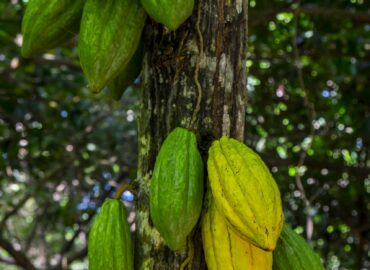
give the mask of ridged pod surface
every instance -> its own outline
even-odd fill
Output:
[[[139,75],[141,71],[144,53],[144,44],[141,42],[133,56],[127,65],[121,73],[110,83],[108,87],[112,98],[116,100],[120,100],[122,96],[125,91],[134,81]]]
[[[284,226],[278,242],[276,249],[273,253],[273,269],[276,270],[324,270],[323,266],[318,255],[314,252],[304,239],[293,231],[289,226],[285,225]]]
[[[127,221],[127,213],[125,207],[120,200],[113,199],[107,199],[103,204],[98,215],[95,220],[89,234],[88,248],[89,270],[100,270],[104,269],[111,270],[133,270],[133,250],[131,236],[128,222]]]
[[[29,0],[22,23],[23,44],[22,45],[22,55],[25,57],[61,46],[65,42],[78,34],[79,25],[85,0]]]
[[[194,0],[141,0],[142,5],[148,14],[156,21],[164,25],[171,30],[176,30],[192,13],[194,6]]]
[[[88,80],[90,90],[95,93],[99,92],[124,70],[134,54],[140,41],[142,30],[145,24],[146,14],[138,0],[87,0],[83,12],[80,31],[79,42],[79,48],[80,62],[85,75]]]
[[[164,239],[166,243],[172,250],[177,251],[185,249],[188,234],[190,233],[196,224],[200,214],[202,206],[203,192],[203,163],[199,152],[197,148],[197,143],[195,135],[191,132],[182,128],[175,128],[166,138],[161,147],[156,160],[150,188],[150,210],[153,223],[156,228]]]
[[[203,247],[205,254],[206,263],[209,270],[272,270],[272,252],[265,251],[256,247],[239,237],[227,224],[222,214],[217,209],[211,196],[209,196],[210,202],[207,210],[202,217],[202,233]]]
[[[209,150],[209,156],[207,164],[210,185],[214,199],[218,209],[222,212],[230,226],[243,238],[251,242],[256,246],[269,251],[274,250],[283,225],[283,215],[280,194],[278,187],[267,167],[258,155],[252,150],[245,145],[234,139],[224,136],[219,140],[214,141]]]

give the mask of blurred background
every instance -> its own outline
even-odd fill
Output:
[[[370,2],[363,0],[346,0],[328,1],[250,0],[247,123],[246,142],[262,156],[275,176],[281,190],[287,222],[308,241],[320,255],[327,269],[370,269]],[[87,84],[80,69],[75,44],[27,59],[20,58],[20,48],[22,41],[21,20],[27,1],[13,0],[0,0],[0,269],[63,269],[66,261],[70,262],[69,269],[86,269],[86,239],[91,221],[104,198],[111,196],[117,186],[135,178],[137,159],[137,118],[139,95],[139,84],[127,90],[120,102],[112,101],[108,94],[91,95],[86,88]],[[127,192],[123,197],[131,207],[133,195]],[[130,216],[133,231],[134,212]]]

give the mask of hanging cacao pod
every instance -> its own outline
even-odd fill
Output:
[[[262,250],[254,246],[249,242],[239,237],[227,224],[222,214],[218,211],[211,195],[207,196],[209,200],[208,208],[202,216],[202,233],[203,247],[208,270],[271,270],[273,257],[272,252]]]
[[[170,30],[176,30],[192,13],[194,6],[194,0],[141,0],[141,4],[149,15],[151,17],[156,21],[166,26]]]
[[[90,90],[95,93],[100,92],[105,86],[110,84],[126,67],[134,54],[140,41],[142,30],[145,24],[146,14],[138,0],[87,0],[83,11],[78,48],[79,46],[80,61],[83,71],[88,80]]]
[[[166,243],[172,250],[177,251],[186,248],[186,243],[188,235],[196,224],[200,214],[202,206],[203,192],[203,163],[199,152],[197,148],[197,143],[195,135],[191,132],[182,128],[175,128],[166,138],[161,147],[155,163],[151,184],[150,193],[150,210],[153,223],[156,228],[164,239]]]
[[[325,270],[321,262],[319,257],[311,248],[302,237],[295,233],[288,225],[284,225],[276,248],[273,254],[273,270],[287,270],[285,269],[293,270]]]
[[[125,207],[120,200],[113,199],[107,199],[103,204],[93,224],[89,234],[88,248],[89,270],[100,270],[104,269],[115,270],[133,270],[133,250],[131,236]]]
[[[78,34],[79,25],[85,0],[29,0],[22,23],[23,44],[22,45],[22,56],[27,57],[36,53],[40,53],[60,46],[67,41]]]
[[[233,139],[224,136],[219,140],[215,140],[209,150],[209,156],[207,164],[210,185],[217,207],[225,217],[230,227],[243,238],[249,241],[256,246],[269,251],[274,250],[283,225],[283,215],[280,194],[278,187],[268,169],[259,156],[252,150],[245,145]]]
[[[140,74],[142,68],[142,64],[144,53],[144,45],[141,41],[135,53],[127,65],[121,73],[110,83],[108,87],[111,95],[114,100],[120,100],[124,92],[133,82]]]

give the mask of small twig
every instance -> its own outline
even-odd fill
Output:
[[[180,266],[180,270],[184,270],[186,266],[187,268],[188,269],[192,269],[193,260],[194,256],[194,245],[193,241],[194,241],[193,237],[194,235],[194,231],[192,231],[187,240],[188,250],[188,255],[186,259],[184,260]]]
[[[251,20],[250,26],[254,27],[262,23],[268,23],[270,20],[275,18],[277,14],[285,12],[292,12],[306,15],[316,17],[321,17],[325,18],[329,20],[334,18],[339,19],[348,19],[355,23],[361,24],[366,23],[370,23],[370,14],[365,11],[356,11],[348,9],[342,9],[330,7],[326,7],[313,5],[300,5],[298,8],[294,9],[291,4],[287,4],[289,5],[282,6],[275,9],[259,11],[251,11]]]
[[[0,223],[0,230],[1,232],[4,227],[6,222],[9,218],[18,213],[18,212],[28,200],[30,197],[30,195],[26,195],[22,200],[20,200],[18,204],[14,206],[15,207],[8,212],[6,213],[5,214],[3,218]]]
[[[0,257],[0,262],[4,264],[13,265],[15,264],[15,261],[5,257]]]
[[[128,183],[124,183],[126,184],[122,184],[117,190],[115,195],[115,199],[120,200],[121,197],[124,192],[128,190],[132,191],[133,189],[132,185]]]
[[[298,78],[299,85],[303,92],[303,97],[304,105],[308,111],[309,124],[310,128],[310,132],[308,136],[310,139],[306,149],[302,149],[297,166],[296,165],[297,171],[295,177],[296,184],[301,194],[302,199],[307,209],[311,206],[311,202],[308,199],[302,182],[301,175],[299,170],[304,164],[307,156],[307,152],[312,146],[313,139],[315,135],[315,129],[313,123],[316,118],[316,114],[314,106],[312,102],[310,102],[308,92],[305,85],[304,78],[302,70],[302,65],[300,60],[300,56],[296,41],[297,41],[298,26],[300,14],[298,10],[301,4],[300,0],[298,2],[298,7],[295,12],[294,29],[294,33],[292,42],[295,61],[295,64],[297,68]],[[311,239],[313,232],[313,221],[311,215],[308,213],[305,214],[307,215],[306,222],[306,233],[307,239]]]
[[[28,258],[20,251],[15,249],[12,244],[1,236],[0,237],[0,247],[8,253],[14,260],[17,265],[22,267],[26,270],[36,270],[36,269]]]

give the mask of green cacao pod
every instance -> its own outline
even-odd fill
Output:
[[[140,41],[142,30],[145,24],[146,14],[138,0],[87,0],[83,12],[81,23],[79,42],[79,46],[80,62],[83,70],[89,82],[89,87],[91,91],[95,93],[99,92],[107,85],[108,85],[124,70],[134,54]]]
[[[233,139],[224,136],[219,140],[215,140],[209,150],[209,156],[207,164],[210,185],[217,207],[225,217],[230,227],[243,238],[249,241],[256,246],[269,251],[274,250],[283,225],[283,214],[279,189],[268,169],[259,156],[252,150],[245,145]]]
[[[62,45],[78,33],[79,25],[85,0],[30,0],[27,5],[26,11],[22,23],[23,42],[22,47],[22,55],[25,57],[51,49]]]
[[[254,246],[249,242],[239,237],[227,224],[224,217],[217,209],[211,196],[207,196],[210,198],[208,208],[202,217],[202,239],[206,262],[209,270],[271,270],[273,258],[272,252],[262,250]]]
[[[116,100],[120,100],[124,92],[133,82],[140,74],[142,67],[143,58],[144,54],[144,45],[141,41],[135,53],[127,65],[121,73],[110,83],[108,87],[112,98]]]
[[[114,199],[107,199],[103,204],[98,215],[95,220],[89,234],[88,248],[89,270],[100,270],[104,269],[111,270],[133,270],[133,250],[131,237],[126,210],[121,201]]]
[[[277,246],[273,254],[273,270],[325,270],[321,262],[319,257],[311,248],[302,237],[297,234],[288,226],[284,225],[283,229],[280,236]]]
[[[200,214],[202,206],[203,192],[203,165],[201,157],[197,147],[197,143],[195,135],[191,132],[182,128],[175,128],[167,137],[163,143],[156,159],[150,190],[150,210],[153,223],[164,239],[166,243],[172,250],[177,251],[186,248],[186,243],[188,235],[196,224]]]
[[[192,13],[194,6],[194,0],[141,0],[142,5],[148,14],[156,21],[164,25],[171,30],[176,30]]]

